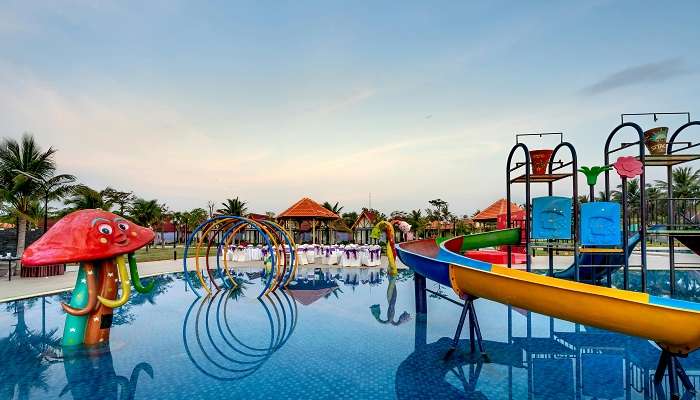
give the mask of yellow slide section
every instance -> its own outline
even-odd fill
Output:
[[[507,268],[503,266],[493,265],[490,272],[452,264],[449,269],[453,288],[460,296],[467,294],[511,305],[566,320],[649,339],[675,354],[686,354],[700,347],[700,312],[670,307],[650,303],[648,294],[597,286],[564,280]]]

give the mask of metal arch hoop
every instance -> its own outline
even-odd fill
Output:
[[[567,141],[568,142],[562,142],[555,147],[550,158],[548,171],[551,175],[553,172],[554,160],[559,150],[564,148],[568,149],[572,159],[572,194],[573,208],[572,213],[574,252],[574,261],[575,281],[578,282],[580,278],[579,273],[579,264],[578,260],[579,256],[579,248],[578,243],[580,235],[580,229],[578,219],[579,202],[578,195],[578,175],[577,177],[578,168],[577,153],[573,145]],[[552,183],[550,182],[548,186],[549,194],[552,197]],[[554,272],[550,270],[550,274]],[[552,264],[550,262],[550,269]]]
[[[506,220],[507,228],[511,228],[511,209],[510,205],[511,201],[511,172],[513,169],[511,167],[513,157],[518,149],[522,149],[525,156],[525,175],[526,179],[525,188],[526,194],[525,229],[529,233],[530,225],[530,170],[530,157],[528,147],[523,143],[516,143],[511,150],[508,156],[507,161],[506,176],[507,174],[507,191]],[[526,252],[526,269],[529,273],[531,270],[530,241],[529,234],[526,234],[525,248]],[[512,268],[512,245],[507,247],[508,268]]]
[[[183,263],[183,270],[186,282],[192,291],[197,297],[201,297],[200,293],[194,285],[189,276],[189,272],[187,268],[187,256],[193,241],[197,234],[210,224],[217,223],[222,220],[231,220],[231,219],[249,223],[263,238],[268,248],[272,248],[269,237],[254,220],[238,216],[216,216],[205,221],[194,229],[188,238],[184,252]],[[271,251],[273,261],[271,274],[269,275],[266,283],[265,284],[265,291],[260,295],[263,295],[270,287],[272,282],[272,278],[275,273],[275,257],[274,252]],[[198,254],[196,254],[197,258],[196,263],[197,276],[208,295],[210,295],[211,291],[201,274],[198,264]]]
[[[647,292],[647,265],[646,242],[646,221],[645,166],[644,132],[638,124],[630,122],[626,122],[616,126],[606,139],[604,155],[604,166],[610,166],[610,145],[614,136],[623,129],[628,127],[636,130],[638,137],[639,159],[643,166],[642,173],[639,177],[640,181],[640,201],[639,216],[640,218],[639,229],[641,252],[641,288],[642,292]],[[610,170],[604,171],[605,181],[605,200],[610,201]],[[627,233],[627,221],[623,221],[623,231]],[[626,199],[623,200],[622,208],[626,210]],[[628,239],[624,238],[625,242]]]

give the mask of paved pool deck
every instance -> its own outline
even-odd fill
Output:
[[[65,274],[57,276],[33,278],[22,278],[18,276],[13,276],[10,282],[7,276],[0,277],[0,303],[38,296],[50,295],[71,290],[75,283],[78,268],[69,266]],[[183,268],[182,259],[176,260],[165,260],[139,263],[140,276],[146,277],[178,272],[182,272]],[[649,270],[668,270],[668,255],[661,252],[649,251],[647,255],[647,262]],[[676,257],[676,263],[697,263],[696,269],[700,269],[700,257],[694,254],[678,253]],[[554,256],[554,262],[555,268],[560,269],[567,267],[572,263],[573,256]],[[547,256],[538,256],[533,258],[533,269],[543,270],[548,268]],[[260,268],[262,265],[260,261],[252,261],[253,262],[235,263],[238,268]],[[314,268],[328,268],[337,269],[342,267],[319,264],[310,264],[299,268],[301,268],[301,272]],[[634,252],[630,259],[630,265],[640,265],[640,255]],[[188,259],[188,266],[190,270],[194,269],[194,259]],[[386,257],[382,257],[382,265],[385,269],[387,264]],[[215,266],[215,257],[210,257],[210,264]],[[519,269],[525,269],[525,265],[513,265]],[[399,262],[400,270],[407,267]],[[203,266],[203,260],[199,261]],[[372,268],[383,268],[381,267],[368,267]]]

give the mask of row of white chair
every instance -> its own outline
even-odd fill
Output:
[[[296,246],[296,254],[299,265],[305,265],[317,263],[328,265],[338,265],[346,267],[373,266],[377,266],[381,265],[381,247],[378,245],[319,245],[304,244]],[[226,251],[226,256],[229,261],[241,262],[265,260],[268,256],[269,250],[267,246],[259,245],[255,246],[250,245],[246,246],[232,246]],[[290,250],[289,246],[278,245],[275,251],[290,254]]]

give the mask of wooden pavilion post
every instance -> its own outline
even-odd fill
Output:
[[[316,233],[315,227],[316,221],[314,217],[312,220],[312,244],[316,245],[316,238],[315,231]]]

